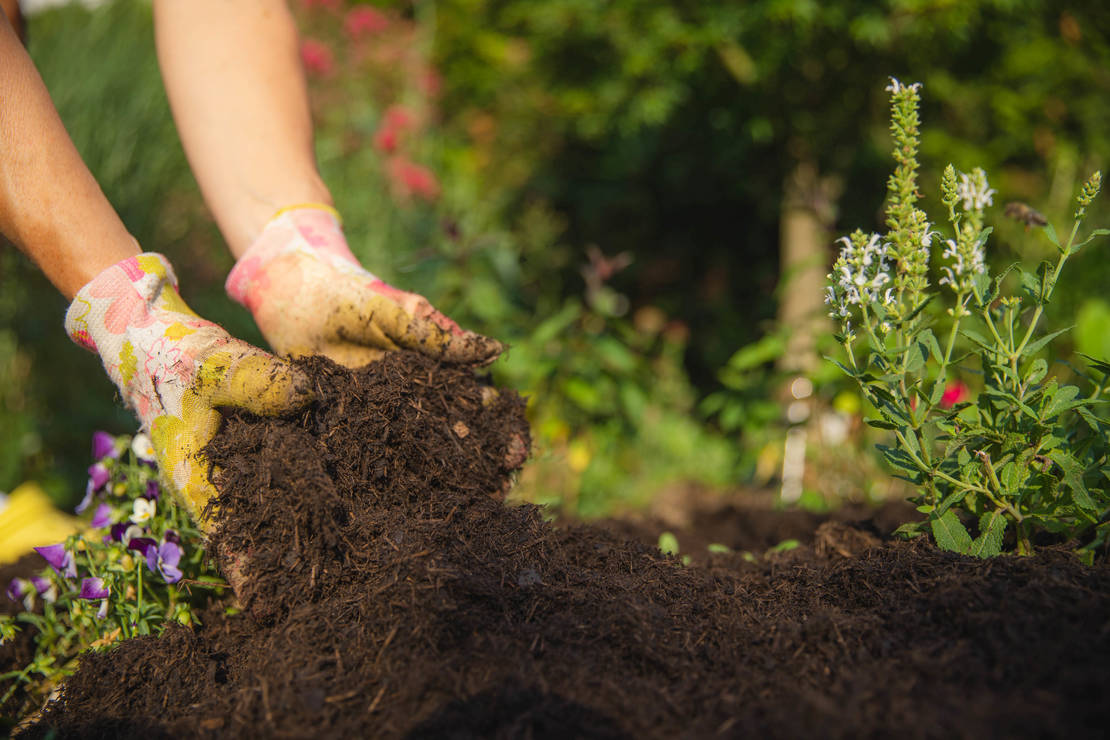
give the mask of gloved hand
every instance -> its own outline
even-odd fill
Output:
[[[312,400],[308,379],[290,365],[230,335],[218,325],[198,317],[177,294],[177,281],[170,263],[160,254],[146,253],[122,261],[102,272],[78,292],[66,314],[66,330],[75,342],[98,353],[126,404],[134,411],[151,438],[165,481],[203,530],[212,525],[201,516],[206,505],[217,493],[208,479],[206,462],[199,453],[218,430],[221,418],[217,406],[238,407],[260,415],[274,415],[299,408]]]
[[[424,297],[389,286],[361,266],[348,247],[335,212],[325,206],[303,206],[278,213],[238,261],[225,283],[229,295],[249,309],[274,352],[283,355],[323,354],[348,367],[358,367],[380,358],[384,352],[404,348],[454,363],[481,365],[493,361],[502,351],[500,342],[462,329],[436,309]]]

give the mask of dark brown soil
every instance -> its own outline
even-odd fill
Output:
[[[321,402],[297,419],[266,421],[233,415],[208,452],[220,468],[221,549],[240,554],[235,566],[252,585],[243,600],[254,617],[211,614],[197,632],[173,627],[162,637],[128,641],[106,654],[90,655],[30,735],[72,737],[290,737],[529,738],[1102,736],[1110,722],[1110,566],[1083,567],[1064,551],[982,561],[942,553],[924,542],[895,544],[845,524],[825,523],[807,545],[750,564],[737,555],[712,555],[705,566],[685,567],[651,547],[595,526],[553,527],[536,507],[504,507],[499,496],[520,447],[522,401],[507,392],[485,405],[483,388],[467,371],[437,366],[413,355],[394,355],[353,375],[321,359],[309,362]]]

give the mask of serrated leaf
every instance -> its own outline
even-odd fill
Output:
[[[906,358],[905,373],[915,373],[923,367],[928,356],[928,347],[923,343],[915,343],[910,346],[907,352]]]
[[[1037,275],[1019,268],[1019,279],[1021,287],[1032,300],[1039,302],[1043,286],[1042,279]]]
[[[1064,411],[1070,408],[1074,407],[1073,401],[1079,394],[1080,390],[1077,386],[1071,385],[1066,385],[1059,388],[1047,398],[1042,411],[1044,421],[1050,420]]]
[[[864,423],[874,428],[889,430],[894,430],[899,428],[898,426],[890,422],[880,419],[867,419]]]
[[[1032,364],[1025,377],[1026,384],[1034,385],[1040,382],[1047,374],[1047,363],[1044,359],[1038,358]]]
[[[1083,479],[1084,470],[1082,465],[1069,453],[1061,449],[1053,449],[1046,454],[1049,458],[1059,465],[1064,474],[1064,483],[1071,491],[1073,500],[1080,508],[1093,512],[1097,511],[1097,506],[1090,496]]]
[[[936,508],[936,515],[939,516],[944,514],[954,505],[962,501],[967,496],[968,492],[966,489],[955,491],[947,495]]]
[[[1080,355],[1089,361],[1091,367],[1098,370],[1106,375],[1110,375],[1110,362],[1093,357],[1085,354]]]
[[[1032,342],[1026,345],[1022,352],[1022,356],[1026,356],[1033,355],[1056,337],[1074,328],[1073,326],[1069,326],[1051,333]]]
[[[1007,521],[1001,510],[997,510],[984,514],[979,521],[979,535],[971,544],[969,555],[981,558],[988,558],[1000,554]]]
[[[903,524],[896,528],[892,534],[895,536],[911,539],[921,536],[923,534],[924,522],[909,522]]]
[[[883,455],[887,462],[897,469],[907,471],[911,473],[916,473],[920,472],[920,468],[906,452],[901,449],[879,444],[876,446]]]
[[[930,525],[935,541],[941,549],[965,554],[969,551],[972,540],[967,530],[954,511],[950,510],[941,515],[930,517]]]
[[[943,398],[944,393],[946,389],[943,379],[938,378],[934,385],[933,389],[930,395],[929,401],[931,406],[937,406]]]
[[[972,330],[967,328],[960,328],[959,333],[981,348],[989,352],[993,353],[997,351],[994,343],[988,340],[983,336]]]

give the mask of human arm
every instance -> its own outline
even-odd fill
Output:
[[[155,441],[155,451],[168,483],[197,518],[214,492],[199,454],[219,424],[219,406],[235,406],[270,415],[302,405],[310,399],[303,377],[288,365],[227,335],[221,328],[198,317],[177,294],[173,270],[163,256],[143,252],[117,216],[71,142],[36,70],[6,21],[0,15],[0,231],[42,268],[49,279],[71,302],[65,325],[74,341],[98,353],[122,397]]]
[[[156,35],[161,68],[181,139],[200,187],[232,252],[240,260],[228,281],[229,294],[249,309],[272,348],[281,354],[323,353],[350,367],[367,363],[390,349],[409,348],[453,362],[480,364],[493,360],[502,349],[497,341],[462,330],[421,296],[389,286],[361,266],[348,247],[330,195],[318,172],[313,151],[311,118],[294,22],[283,0],[154,0]]]

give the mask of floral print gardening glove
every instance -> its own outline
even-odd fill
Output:
[[[404,348],[454,363],[480,365],[492,362],[503,349],[498,341],[463,330],[436,309],[424,297],[392,287],[365,270],[349,250],[335,210],[318,204],[282,210],[267,226],[231,271],[226,284],[228,294],[249,309],[274,352],[284,355],[323,354],[348,367],[358,367],[380,358],[384,352]]]
[[[230,335],[219,326],[196,315],[177,293],[177,281],[170,263],[160,254],[146,253],[122,261],[102,272],[79,291],[66,313],[66,331],[75,342],[98,353],[127,406],[135,412],[153,442],[155,455],[168,486],[177,494],[194,520],[207,529],[201,513],[217,493],[208,479],[208,467],[200,452],[218,430],[221,418],[217,406],[238,407],[264,416],[298,409],[312,399],[307,379],[290,365]]]

